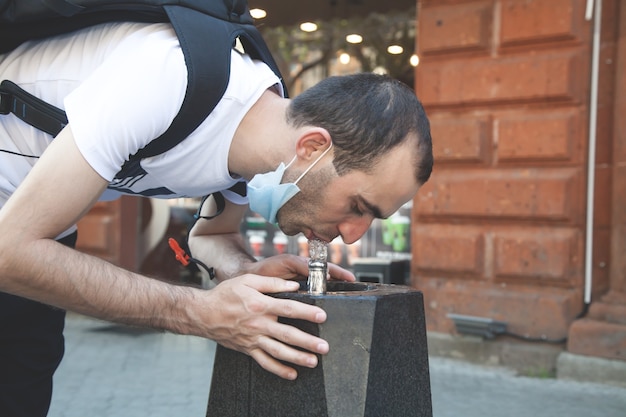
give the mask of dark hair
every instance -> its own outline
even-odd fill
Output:
[[[415,133],[417,137],[416,148],[415,175],[419,184],[426,182],[430,176],[433,164],[432,145],[429,122],[422,105],[411,88],[403,83],[388,76],[369,73],[359,73],[353,75],[329,77],[297,96],[291,101],[287,114],[287,122],[295,127],[310,125],[325,128],[331,135],[334,146],[334,166],[340,176],[354,169],[368,172],[384,154],[404,141],[409,133]]]

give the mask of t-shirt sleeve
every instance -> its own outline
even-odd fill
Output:
[[[175,34],[169,25],[160,25],[160,29],[140,31],[123,40],[120,44],[84,82],[66,97],[64,103],[70,126],[79,150],[91,166],[106,180],[111,181],[128,157],[136,152],[165,131],[179,110],[183,100],[187,82],[187,71],[182,52]]]

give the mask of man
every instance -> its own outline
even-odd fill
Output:
[[[428,121],[413,92],[398,82],[372,73],[328,79],[291,101],[282,97],[278,79],[265,65],[233,50],[231,80],[222,100],[208,118],[181,144],[158,156],[144,159],[131,175],[116,175],[127,158],[165,131],[181,105],[186,85],[186,66],[175,35],[168,24],[111,23],[28,44],[0,57],[0,79],[8,79],[67,112],[69,125],[55,138],[33,129],[11,115],[0,118],[0,292],[0,416],[46,415],[51,391],[51,377],[62,356],[64,309],[108,320],[210,338],[223,345],[249,354],[266,370],[287,379],[296,379],[296,371],[288,363],[315,368],[318,354],[326,354],[330,348],[324,340],[277,321],[279,316],[321,323],[327,318],[323,309],[290,300],[278,300],[264,294],[297,290],[298,284],[290,279],[307,275],[307,259],[285,254],[257,262],[244,250],[238,226],[249,205],[290,236],[301,232],[308,238],[329,241],[340,235],[347,244],[355,241],[365,233],[374,218],[387,218],[410,200],[431,174],[432,154]],[[75,224],[96,201],[124,193],[166,198],[210,195],[219,192],[224,198],[220,208],[212,196],[202,207],[202,217],[191,231],[189,243],[193,256],[215,269],[218,285],[211,291],[173,285],[133,273],[67,247],[75,241]],[[329,273],[335,279],[353,281],[353,274],[332,264]]]

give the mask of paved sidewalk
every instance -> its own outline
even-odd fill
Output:
[[[210,385],[215,343],[197,337],[181,336],[139,329],[133,329],[70,314],[66,326],[66,356],[56,375],[52,406],[48,417],[203,417],[205,413]],[[520,377],[505,369],[473,365],[446,359],[430,357],[431,383],[434,417],[626,417],[626,388],[597,384],[561,380]]]

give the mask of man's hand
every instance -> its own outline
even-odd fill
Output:
[[[294,327],[277,322],[279,317],[305,320],[316,323],[323,323],[326,319],[326,313],[321,308],[292,300],[274,298],[264,294],[295,291],[299,287],[296,282],[275,278],[248,274],[224,281],[206,293],[212,297],[208,310],[205,302],[200,306],[203,311],[201,320],[209,325],[208,334],[200,336],[208,337],[228,348],[246,353],[259,363],[264,369],[286,379],[293,380],[298,376],[296,370],[280,362],[285,361],[305,367],[314,368],[318,362],[316,354],[325,354],[330,350],[327,342]]]
[[[308,275],[308,258],[295,255],[283,254],[266,258],[257,262],[249,262],[244,267],[245,271],[249,273],[260,275],[277,277],[285,279],[291,279],[306,278]],[[328,263],[328,271],[330,279],[344,281],[354,282],[356,278],[351,272],[335,264]]]

